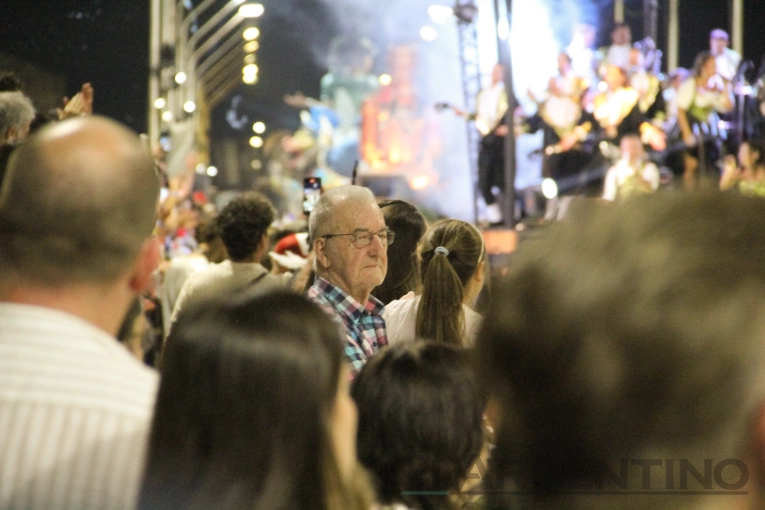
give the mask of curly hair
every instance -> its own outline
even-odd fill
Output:
[[[231,201],[221,212],[217,220],[217,228],[231,260],[235,262],[246,260],[254,254],[268,228],[275,219],[275,211],[270,201],[260,193],[250,192]]]

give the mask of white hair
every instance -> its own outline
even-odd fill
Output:
[[[21,92],[16,91],[10,92],[0,92],[0,136],[5,136],[8,130],[12,128],[22,131],[28,123],[34,119],[36,113],[34,108],[30,99]]]
[[[345,185],[333,188],[322,194],[315,206],[309,218],[309,237],[312,242],[320,236],[317,235],[321,229],[334,223],[334,212],[338,204],[342,202],[370,203],[376,203],[373,193],[369,189],[365,187],[353,185]]]

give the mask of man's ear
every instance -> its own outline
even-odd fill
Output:
[[[330,267],[330,263],[327,252],[326,239],[324,238],[319,238],[314,241],[313,247],[313,251],[315,255],[316,264],[320,267],[324,269],[328,269]]]
[[[151,278],[153,273],[159,265],[161,257],[161,251],[162,245],[160,240],[154,236],[149,239],[145,240],[142,246],[129,278],[129,285],[131,290],[136,293],[140,293],[145,290]]]

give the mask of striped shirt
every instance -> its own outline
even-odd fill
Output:
[[[385,321],[382,316],[384,309],[384,304],[371,295],[364,307],[352,297],[339,288],[329,283],[326,279],[317,276],[314,285],[308,290],[307,297],[316,303],[339,324],[345,337],[344,350],[351,378],[355,378],[368,358],[388,344]]]
[[[107,333],[72,315],[40,307],[0,302],[0,508],[49,509],[134,508],[142,471],[148,433],[158,382],[156,373],[140,364]]]

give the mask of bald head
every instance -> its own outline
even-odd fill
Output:
[[[155,217],[159,186],[152,159],[136,134],[113,121],[97,117],[83,117],[55,124],[42,130],[14,152],[0,194],[0,264],[11,278],[51,285],[73,282],[111,282],[130,269],[144,241],[151,233]]]

